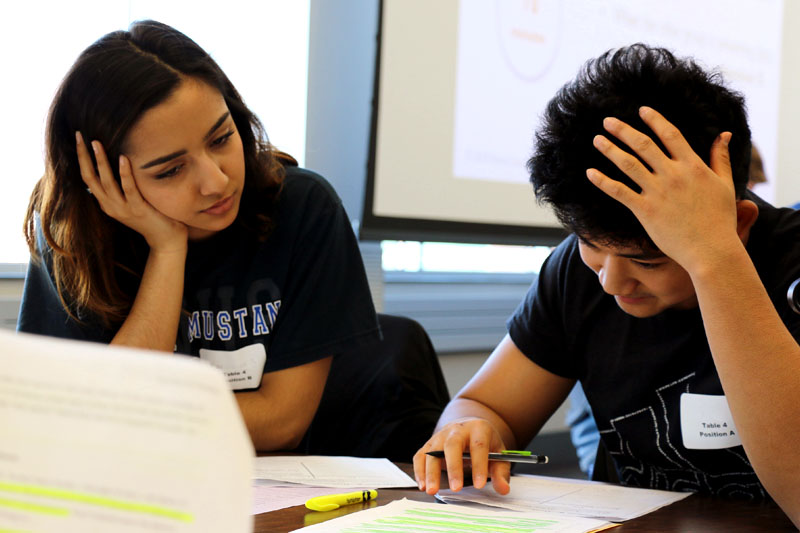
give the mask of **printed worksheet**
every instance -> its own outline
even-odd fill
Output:
[[[368,489],[417,487],[416,482],[390,461],[383,458],[366,458],[339,456],[269,456],[256,458],[253,479],[295,483],[314,486],[341,488],[361,488]]]
[[[580,480],[529,475],[520,475],[511,477],[511,492],[507,495],[499,495],[488,484],[483,490],[468,486],[457,493],[448,490],[441,490],[436,497],[447,503],[471,502],[518,511],[537,511],[567,515],[594,518],[617,522],[631,519],[688,497],[691,493],[686,493],[628,487],[612,484]]]
[[[254,515],[299,505],[304,505],[307,500],[315,497],[324,496],[337,493],[335,489],[319,487],[313,487],[305,485],[298,485],[288,486],[284,484],[280,485],[263,485],[255,484],[253,488],[253,501],[252,514]]]
[[[440,504],[413,501],[402,499],[388,504],[350,514],[298,530],[304,533],[407,533],[411,531],[421,531],[443,533],[452,533],[465,531],[531,533],[537,532],[558,533],[584,533],[602,530],[613,525],[600,520],[532,512],[499,511],[488,508],[477,509],[463,506],[447,506]]]
[[[231,390],[221,372],[196,358],[0,331],[0,499],[0,531],[57,531],[61,533],[119,532],[124,533],[156,532],[181,533],[217,531],[252,532],[252,463],[254,451]]]

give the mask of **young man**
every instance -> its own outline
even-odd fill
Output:
[[[800,215],[789,209],[776,209],[746,190],[751,140],[742,98],[691,61],[677,59],[666,50],[637,45],[604,54],[584,67],[577,79],[563,87],[548,106],[529,167],[537,198],[552,205],[561,222],[573,233],[549,257],[529,293],[507,323],[509,332],[483,367],[446,408],[432,437],[413,457],[418,486],[432,495],[438,491],[442,461],[424,453],[443,449],[451,489],[463,487],[462,451],[470,451],[473,485],[483,488],[490,474],[495,491],[509,492],[509,464],[487,461],[487,452],[525,446],[567,395],[577,379],[582,383],[603,439],[616,464],[622,482],[626,485],[750,498],[772,496],[796,524],[800,525],[800,463],[792,460],[800,434],[800,318],[787,300],[787,291],[800,274]]]

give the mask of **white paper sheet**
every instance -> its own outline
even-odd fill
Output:
[[[268,456],[256,458],[253,479],[290,482],[313,486],[340,488],[359,488],[368,489],[417,487],[416,482],[386,458],[366,458],[335,456]]]
[[[504,511],[487,508],[476,508],[460,506],[447,506],[435,503],[418,502],[402,499],[384,505],[350,514],[298,530],[307,533],[359,532],[404,533],[411,531],[435,531],[441,533],[453,533],[461,531],[512,531],[516,533],[538,532],[559,533],[583,533],[597,530],[610,524],[600,520],[543,513]]]
[[[625,487],[618,485],[580,480],[529,475],[520,475],[511,477],[511,492],[505,496],[497,494],[488,483],[481,491],[470,486],[456,493],[449,490],[441,490],[436,496],[447,503],[471,502],[520,511],[538,511],[568,515],[594,518],[617,522],[631,519],[688,497],[691,493],[686,493]]]
[[[252,531],[252,473],[253,448],[233,396],[221,371],[193,358],[0,331],[0,529],[70,533]]]
[[[304,505],[306,501],[313,497],[329,495],[338,493],[335,489],[324,487],[313,487],[302,485],[288,486],[284,484],[280,485],[265,485],[255,484],[253,488],[253,503],[252,514],[255,515],[298,505]]]

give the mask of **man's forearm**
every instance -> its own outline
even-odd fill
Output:
[[[800,439],[800,348],[778,315],[743,245],[725,256],[716,258],[690,273],[696,290],[710,348],[735,422],[747,454],[759,478],[773,497],[789,513],[795,524],[800,523],[800,464],[790,460]]]

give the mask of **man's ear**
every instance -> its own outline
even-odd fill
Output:
[[[758,207],[753,201],[744,199],[736,201],[737,217],[737,233],[744,244],[747,244],[750,230],[758,217],[759,211]]]

